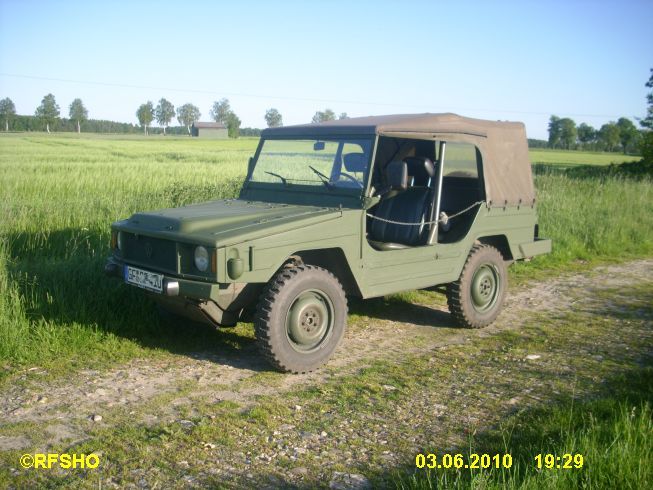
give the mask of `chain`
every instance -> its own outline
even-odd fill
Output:
[[[433,221],[414,223],[399,222],[382,218],[369,213],[365,213],[368,217],[384,222],[392,224],[410,226],[415,226],[435,224],[442,222],[446,220],[440,219]],[[451,219],[455,218],[464,213],[468,211],[474,207],[485,202],[486,201],[477,201],[466,208],[452,215],[447,217],[447,221]]]

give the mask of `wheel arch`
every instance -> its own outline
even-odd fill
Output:
[[[508,240],[506,235],[491,235],[477,238],[477,242],[494,247],[498,250],[506,261],[510,261],[514,260],[514,255],[512,251]]]
[[[346,294],[350,296],[363,297],[360,288],[353,274],[346,256],[344,252],[341,248],[314,249],[304,250],[297,251],[289,256],[284,263],[284,266],[301,263],[318,266],[327,270],[333,274],[340,282]]]

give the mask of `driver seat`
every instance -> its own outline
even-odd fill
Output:
[[[432,184],[435,173],[434,163],[426,157],[409,157],[401,161],[392,161],[386,168],[386,180],[390,187],[390,192],[380,201],[374,214],[378,219],[370,218],[369,235],[368,241],[372,247],[378,250],[391,250],[407,248],[425,244],[427,238],[429,227],[425,222],[431,221],[431,209],[433,201],[433,188]],[[418,223],[413,225],[401,224],[396,223]]]

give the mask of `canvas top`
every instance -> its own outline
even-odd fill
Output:
[[[450,113],[423,113],[360,117],[323,122],[264,129],[261,138],[309,137],[353,135],[371,135],[432,140],[464,141],[474,144],[481,151],[487,203],[491,207],[522,205],[532,205],[535,201],[535,196],[525,128],[524,124],[520,122],[491,121],[465,117]]]
[[[405,114],[359,117],[322,122],[273,128],[269,128],[263,131],[263,136],[302,134],[314,132],[318,134],[327,133],[340,134],[345,133],[368,134],[382,134],[392,132],[424,132],[428,133],[453,132],[473,134],[485,136],[488,130],[494,128],[508,128],[523,127],[523,123],[492,121],[464,117],[451,113],[423,113],[421,114]]]

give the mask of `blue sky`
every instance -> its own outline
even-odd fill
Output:
[[[264,110],[274,106],[282,113],[285,124],[309,122],[315,111],[328,107],[351,116],[411,112],[452,112],[479,118],[525,121],[530,137],[545,138],[549,115],[567,116],[597,126],[621,116],[633,118],[645,115],[645,86],[653,60],[653,1],[434,1],[320,2],[192,1],[58,1],[0,0],[0,98],[11,97],[20,114],[32,114],[45,94],[52,91],[66,116],[69,104],[76,97],[82,98],[92,118],[137,122],[135,111],[140,103],[165,97],[177,106],[190,101],[200,108],[203,120],[208,120],[212,102],[226,96],[245,126],[264,127]]]

